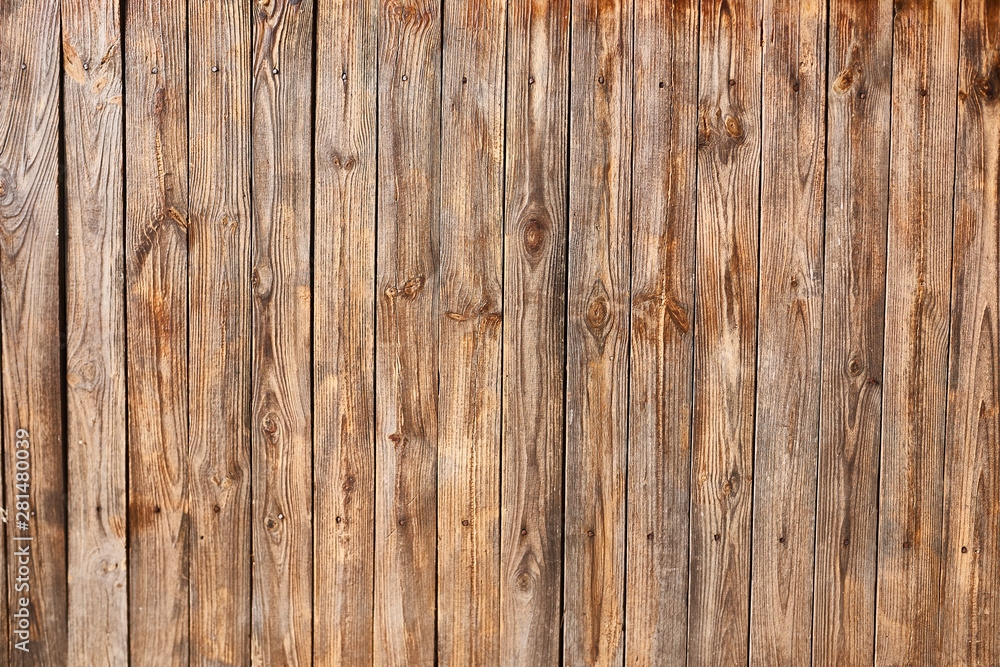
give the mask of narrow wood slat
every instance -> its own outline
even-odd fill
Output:
[[[189,64],[189,217],[189,372],[190,596],[190,652],[193,665],[250,663],[251,608],[250,351],[251,291],[250,268],[250,192],[251,3],[247,0],[228,0],[216,3],[192,3],[188,8]]]
[[[6,496],[9,507],[7,532],[9,620],[18,622],[4,648],[12,665],[67,665],[67,590],[64,468],[60,344],[60,286],[58,189],[57,180],[60,89],[60,9],[57,0],[16,0],[4,4],[0,26],[0,88],[4,91],[0,98],[0,199],[2,304],[3,438],[5,453]],[[18,451],[28,450],[29,479],[18,481],[15,476]],[[18,482],[31,484],[27,499],[19,498]],[[27,630],[19,626],[27,608]],[[27,575],[17,572],[21,565],[28,567]],[[23,597],[30,602],[26,608],[19,604]],[[19,563],[25,549],[27,563]]]
[[[741,664],[747,661],[748,634],[757,292],[758,219],[760,156],[761,14],[757,3],[703,0],[700,43],[698,196],[694,403],[691,509],[689,620],[689,661],[693,664]]]
[[[312,198],[311,152],[313,8],[312,0],[279,0],[257,6],[254,16],[253,89],[252,102],[253,188],[252,233],[253,384],[252,407],[253,585],[252,658],[254,664],[308,665],[312,663],[312,485],[311,272]]]
[[[407,5],[383,0],[379,16],[379,79],[376,370],[376,400],[375,663],[380,664],[432,664],[435,653],[436,553],[437,543],[437,390],[439,275],[438,230],[440,199],[440,92],[441,13],[440,0],[423,0]]]
[[[686,660],[690,465],[694,315],[697,91],[698,63],[698,1],[687,0],[673,3],[637,2],[635,7],[633,151],[630,404],[629,413],[626,603],[626,664],[682,664]]]
[[[374,321],[377,59],[378,0],[344,1],[317,4],[314,232],[314,321],[313,326],[314,418],[314,546],[313,657],[315,665],[361,665],[370,663],[373,649],[375,466],[374,443]]]
[[[503,207],[505,55],[506,6],[498,0],[479,3],[445,5],[443,20],[441,148],[441,247],[439,393],[438,493],[438,658],[441,664],[495,664],[499,663],[500,449],[501,358],[503,285]]]
[[[954,179],[954,159],[959,3],[929,3],[896,4],[894,22],[891,148],[887,256],[886,311],[877,594],[876,662],[880,664],[939,664],[940,583],[943,471],[947,377]]]
[[[128,662],[128,611],[126,561],[126,477],[123,267],[122,59],[118,1],[87,2],[64,0],[61,5],[63,50],[63,102],[66,190],[66,277],[67,505],[68,657],[73,664],[124,664]]]
[[[1000,340],[997,317],[1000,307],[1000,144],[1000,4],[994,0],[968,0],[962,4],[957,122],[955,214],[953,254],[948,421],[945,460],[945,488],[941,626],[943,630],[940,664],[988,664],[1000,654],[1000,530],[997,523],[1000,512],[1000,395],[998,391]]]
[[[812,635],[814,664],[828,666],[870,664],[874,650],[877,507],[882,392],[883,338],[885,303],[885,250],[888,197],[889,133],[892,31],[892,1],[861,3],[850,0],[831,0],[829,10],[827,105],[827,177],[820,433],[817,478],[815,580]]]
[[[188,512],[187,231],[188,185],[186,31],[186,2],[130,1],[125,4],[125,177],[127,186],[125,237],[129,499],[129,619],[131,664],[188,664],[189,609],[188,568],[189,558]]]
[[[811,654],[817,455],[819,428],[823,295],[823,231],[825,144],[826,1],[768,0],[763,7],[763,53],[761,142],[760,263],[754,486],[750,652],[754,664],[809,665]]]
[[[582,0],[573,3],[570,116],[569,214],[566,401],[564,619],[563,660],[568,664],[621,665],[624,654],[625,535],[630,297],[630,253],[633,27],[633,8],[630,0],[602,3]]]

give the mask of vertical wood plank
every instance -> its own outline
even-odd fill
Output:
[[[635,8],[632,227],[632,290],[628,481],[628,536],[626,587],[626,664],[681,664],[686,660],[690,465],[693,352],[698,51],[698,4],[697,0],[668,3],[637,2]]]
[[[957,122],[955,203],[948,420],[945,459],[945,490],[941,626],[943,630],[941,664],[987,664],[1000,654],[1000,530],[997,523],[1000,512],[1000,396],[998,388],[1000,342],[997,315],[1000,310],[1000,122],[1000,4],[994,0],[968,0],[962,4]]]
[[[563,416],[567,208],[569,59],[570,1],[514,0],[508,7],[504,294],[504,372],[501,545],[501,662],[505,664],[556,664],[560,651],[562,556]]]
[[[768,0],[763,7],[760,263],[754,487],[750,651],[753,664],[809,665],[811,654],[816,482],[820,392],[823,291],[823,230],[825,142],[826,1]]]
[[[940,573],[947,368],[954,181],[954,159],[959,3],[915,2],[895,5],[893,59],[891,150],[887,255],[886,312],[877,595],[876,663],[883,664],[935,664],[939,663]]]
[[[68,654],[70,662],[81,664],[124,664],[128,662],[128,614],[126,557],[125,396],[123,281],[123,250],[122,63],[119,3],[113,0],[92,1],[64,0],[61,7],[63,47],[63,99],[67,221],[66,260],[67,513],[68,539]]]
[[[3,55],[0,76],[0,191],[2,306],[3,419],[7,500],[10,505],[7,528],[9,562],[8,595],[10,622],[21,618],[21,598],[27,599],[28,628],[12,630],[9,661],[13,665],[67,665],[66,549],[60,346],[60,285],[58,191],[57,180],[60,89],[60,10],[58,1],[21,1],[6,2],[0,12],[0,51]],[[27,450],[30,467],[27,481],[15,478],[17,453]],[[27,549],[27,575],[18,574],[20,550]],[[28,502],[27,516],[20,518],[18,502]],[[16,588],[25,582],[31,590]]]
[[[253,186],[252,237],[253,378],[252,419],[253,575],[252,661],[256,664],[309,665],[312,661],[312,539],[311,310],[312,72],[313,4],[311,0],[281,0],[256,5],[254,16],[253,88],[252,103]]]
[[[493,664],[499,663],[500,449],[501,354],[503,287],[503,212],[504,124],[506,6],[498,0],[479,3],[445,5],[443,21],[441,148],[441,296],[439,377],[438,514],[438,657],[442,665]]]
[[[189,558],[188,511],[187,238],[188,218],[187,75],[186,2],[128,1],[125,6],[126,200],[125,260],[127,300],[127,368],[129,491],[129,593],[130,655],[133,666],[160,663],[186,666],[188,659],[188,570]]]
[[[625,534],[630,296],[630,247],[632,115],[632,3],[628,0],[601,2],[577,0],[572,11],[569,196],[569,219],[566,400],[564,620],[563,661],[568,664],[621,665],[624,652]]]
[[[697,268],[695,326],[694,427],[692,465],[689,618],[689,662],[693,664],[744,664],[748,658],[750,554],[757,294],[758,220],[760,156],[761,14],[757,3],[723,0],[702,0],[699,90]]]
[[[375,467],[374,444],[374,301],[376,189],[377,0],[344,0],[317,4],[315,172],[314,294],[314,564],[313,657],[315,665],[357,665],[371,662],[373,646]]]
[[[828,666],[870,664],[874,651],[877,506],[882,390],[883,339],[885,304],[885,251],[888,196],[889,132],[892,32],[892,0],[868,3],[851,0],[830,0],[827,105],[827,178],[820,434],[817,479],[815,581],[813,621],[813,664]]]
[[[376,421],[375,660],[377,664],[432,664],[435,653],[436,556],[437,536],[437,391],[439,271],[438,232],[440,197],[440,75],[441,25],[440,0],[421,0],[408,5],[394,0],[381,0],[379,34],[379,120],[376,361]]]
[[[189,432],[191,640],[191,663],[198,665],[244,665],[250,662],[251,607],[250,368],[250,239],[251,3],[247,0],[227,0],[217,3],[193,3],[188,7],[189,33],[189,155],[189,285]]]

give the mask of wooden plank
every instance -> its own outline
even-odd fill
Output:
[[[870,664],[874,650],[877,505],[882,390],[883,338],[885,306],[885,251],[888,196],[889,135],[886,130],[890,111],[892,2],[860,3],[849,0],[830,0],[827,102],[827,187],[820,431],[816,512],[815,597],[813,608],[813,658],[816,665]]]
[[[126,139],[126,209],[125,254],[127,301],[127,374],[129,490],[129,616],[132,665],[142,665],[156,661],[174,665],[188,664],[188,491],[187,258],[187,77],[186,2],[131,1],[126,3],[125,35]]]
[[[188,53],[190,99],[189,112],[189,277],[189,380],[190,588],[190,651],[192,664],[246,664],[250,662],[251,607],[250,404],[251,398],[250,333],[250,189],[251,3],[247,0],[227,0],[217,3],[192,3],[188,9],[190,47]]]
[[[695,360],[691,511],[689,619],[689,661],[695,664],[744,664],[748,657],[750,550],[756,338],[759,181],[760,157],[761,14],[757,3],[704,0],[702,4],[699,84],[697,268],[695,323]]]
[[[501,520],[501,663],[530,665],[558,663],[560,652],[562,564],[563,407],[564,375],[566,223],[570,1],[549,2],[516,0],[508,5],[504,292],[502,513]]]
[[[7,501],[9,505],[7,538],[10,570],[8,591],[9,621],[18,623],[5,647],[12,665],[67,665],[67,610],[63,427],[61,389],[59,220],[57,175],[60,90],[60,10],[58,0],[16,0],[4,4],[0,26],[0,50],[4,60],[0,72],[0,196],[2,307],[3,418]],[[15,478],[17,460],[28,460],[28,480]],[[18,551],[27,548],[26,563],[21,563]],[[21,565],[27,566],[27,575],[17,572]],[[27,458],[18,458],[19,451],[28,451]],[[31,485],[27,492],[17,484]],[[26,612],[27,629],[21,627]]]
[[[309,0],[279,0],[258,6],[254,16],[252,123],[253,167],[252,254],[253,364],[252,415],[253,581],[252,657],[254,664],[308,665],[312,663],[312,447],[311,304],[312,78],[313,2]]]
[[[764,3],[761,130],[761,190],[757,376],[751,593],[750,653],[753,664],[809,665],[811,652],[817,456],[819,425],[823,298],[823,239],[825,144],[826,1],[770,0]]]
[[[939,630],[941,541],[951,266],[959,4],[929,2],[895,5],[893,56],[891,150],[887,255],[886,310],[877,593],[876,662],[880,664],[939,664]]]
[[[443,23],[441,149],[441,213],[440,225],[441,299],[439,376],[438,513],[438,658],[443,665],[495,664],[499,662],[500,487],[500,424],[503,279],[503,198],[506,5],[500,0],[444,7]]]
[[[81,664],[124,664],[128,662],[128,611],[126,561],[126,479],[123,256],[122,62],[119,3],[113,0],[92,3],[64,0],[61,5],[63,49],[63,103],[66,188],[66,323],[68,594],[68,653],[70,661]]]
[[[584,0],[572,3],[570,134],[566,411],[563,661],[568,664],[621,665],[624,655],[625,534],[630,296],[630,255],[633,7],[630,0],[601,3]]]
[[[437,391],[439,271],[438,224],[440,201],[440,67],[441,29],[440,0],[423,0],[407,5],[384,0],[380,9],[379,31],[378,224],[377,232],[376,407],[375,660],[377,664],[432,664],[435,653],[436,553],[437,537]]]
[[[374,319],[377,57],[378,1],[356,2],[347,0],[317,5],[316,94],[315,175],[314,293],[314,552],[313,655],[315,665],[353,665],[370,663],[373,649],[375,466],[374,443]]]
[[[962,4],[957,121],[955,203],[947,440],[945,456],[945,488],[941,626],[943,630],[941,664],[987,664],[1000,653],[1000,529],[997,522],[1000,511],[1000,451],[997,446],[1000,429],[1000,394],[998,388],[1000,341],[997,318],[1000,305],[1000,103],[1000,4],[994,0],[969,0]]]
[[[698,62],[698,1],[686,0],[673,3],[637,2],[635,8],[633,170],[632,209],[632,290],[628,481],[626,604],[626,664],[681,664],[686,660],[687,628],[688,555],[694,317],[697,90]]]

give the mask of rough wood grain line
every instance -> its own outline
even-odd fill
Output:
[[[314,499],[314,561],[313,656],[315,665],[361,665],[371,663],[373,649],[373,594],[375,489],[373,344],[375,315],[374,306],[376,157],[377,47],[378,0],[341,0],[317,4],[314,254]]]
[[[870,665],[874,651],[877,506],[882,389],[886,222],[888,199],[889,132],[892,31],[892,1],[831,0],[829,12],[827,103],[827,179],[821,407],[816,514],[815,595],[813,607],[813,660],[815,665]]]
[[[376,421],[375,664],[432,665],[436,649],[435,625],[437,520],[437,442],[439,255],[438,231],[440,198],[440,89],[441,13],[440,0],[420,0],[410,3],[382,0],[379,19],[379,90],[376,365]]]
[[[130,0],[125,4],[126,178],[128,193],[126,200],[125,255],[127,302],[127,372],[129,484],[129,615],[132,665],[188,664],[188,567],[189,553],[187,483],[188,416],[187,347],[187,135],[186,2],[162,3],[152,0]]]
[[[567,664],[621,665],[624,657],[625,536],[630,298],[633,9],[631,0],[604,2],[577,0],[572,10],[570,133],[566,415],[563,662]]]
[[[30,588],[27,637],[11,631],[8,662],[13,665],[67,665],[67,636],[64,469],[63,457],[60,340],[60,293],[58,187],[57,183],[60,73],[60,10],[58,0],[13,0],[0,7],[0,86],[4,92],[0,97],[0,274],[2,281],[3,438],[5,451],[6,497],[10,507],[8,531],[10,621],[18,613],[23,592],[16,590],[19,564],[15,552],[29,543],[28,581]],[[15,476],[18,451],[29,451],[29,526],[26,531],[17,524],[18,481]],[[27,639],[27,652],[19,650],[16,644]],[[17,537],[32,537],[31,541],[18,541]]]
[[[438,512],[438,659],[443,665],[499,664],[499,649],[501,348],[503,289],[503,198],[506,5],[500,0],[490,0],[480,3],[445,5],[443,20],[441,151],[441,212],[441,291],[439,379]]]
[[[564,407],[566,216],[570,1],[515,0],[508,5],[504,294],[502,507],[501,524],[501,663],[508,665],[557,664],[560,653],[562,562],[562,506]]]
[[[688,0],[671,3],[635,3],[633,166],[632,212],[631,343],[628,469],[628,541],[626,583],[626,665],[683,664],[687,647],[687,619],[691,398],[693,351],[698,50],[698,1]]]
[[[256,5],[254,16],[254,34],[252,115],[253,174],[252,254],[253,362],[252,446],[253,544],[253,607],[251,648],[253,664],[312,665],[312,546],[311,263],[311,154],[313,2],[309,0],[277,0]]]
[[[227,0],[216,3],[192,3],[189,7],[189,110],[189,305],[189,467],[191,534],[190,583],[191,663],[197,665],[245,665],[250,662],[251,572],[250,404],[251,400],[250,334],[251,307],[250,250],[251,1]]]
[[[126,664],[128,660],[128,612],[126,560],[125,391],[123,272],[123,248],[122,61],[119,2],[112,0],[63,0],[61,8],[63,47],[63,102],[67,219],[66,260],[67,511],[68,541],[68,656],[71,664]]]
[[[760,260],[757,375],[751,594],[750,654],[753,664],[808,665],[811,657],[817,454],[819,426],[823,296],[823,244],[827,11],[825,0],[766,0],[763,10]]]
[[[987,664],[1000,654],[1000,527],[1000,452],[997,445],[1000,434],[1000,395],[998,389],[1000,343],[997,315],[1000,310],[1000,93],[1000,3],[995,0],[968,0],[962,4],[956,156],[956,178],[947,447],[945,454],[945,488],[941,627],[942,643],[941,664]]]
[[[758,220],[760,154],[761,16],[757,3],[725,0],[702,0],[699,91],[697,238],[694,405],[692,455],[689,620],[689,665],[742,664],[748,659],[749,597],[757,292]]]
[[[959,13],[959,3],[915,2],[895,4],[893,59],[891,149],[887,257],[886,310],[877,591],[876,663],[886,665],[939,664],[940,572],[948,350],[954,178],[954,156]]]

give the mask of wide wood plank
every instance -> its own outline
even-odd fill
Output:
[[[70,662],[81,664],[123,664],[128,662],[128,612],[126,558],[126,456],[123,262],[122,63],[119,2],[112,0],[96,2],[64,0],[61,5],[63,49],[63,104],[66,187],[66,386],[67,396],[68,654]]]
[[[250,403],[251,399],[250,337],[251,305],[250,237],[251,3],[247,0],[227,0],[217,3],[193,3],[188,7],[189,41],[189,169],[189,380],[190,588],[190,661],[196,665],[244,665],[250,663],[251,571]]]
[[[503,278],[503,198],[506,5],[499,0],[478,3],[445,5],[443,21],[441,151],[441,204],[440,234],[441,244],[439,395],[438,493],[438,659],[442,665],[495,664],[499,663],[500,487],[500,427]]]
[[[0,90],[0,195],[0,262],[2,335],[3,435],[8,510],[7,537],[9,618],[3,623],[18,621],[3,649],[11,665],[67,665],[67,592],[62,383],[63,379],[60,349],[60,313],[59,204],[57,180],[60,89],[60,9],[58,0],[11,0],[0,9]]]
[[[311,153],[313,6],[312,0],[279,0],[259,6],[254,16],[252,123],[253,166],[252,255],[253,360],[252,421],[253,579],[252,659],[255,664],[311,665],[312,557],[311,256]]]
[[[1000,471],[1000,392],[1000,333],[997,318],[1000,307],[1000,132],[1000,4],[994,0],[968,0],[962,4],[958,93],[950,360],[945,487],[941,626],[942,642],[941,664],[988,664],[1000,654]]]
[[[889,133],[892,31],[892,1],[861,3],[850,0],[831,0],[829,10],[827,105],[826,218],[820,432],[817,476],[815,582],[812,631],[814,664],[834,666],[870,664],[874,650],[877,505],[882,394],[883,337],[885,306],[885,250],[888,197]]]
[[[440,198],[440,91],[441,13],[440,0],[423,0],[405,5],[392,0],[383,0],[379,17],[379,79],[376,370],[376,402],[375,663],[423,665],[433,663],[436,644],[435,630],[437,515],[437,390],[439,274],[438,233]]]
[[[811,654],[816,481],[821,368],[821,336],[823,304],[823,231],[825,144],[826,1],[768,0],[763,6],[763,53],[761,139],[760,266],[754,483],[750,653],[753,664],[809,665]]]
[[[758,220],[760,156],[761,14],[756,2],[703,0],[700,31],[698,198],[694,400],[691,506],[689,622],[689,665],[746,663],[749,623],[749,596],[757,292]]]
[[[886,310],[877,593],[876,662],[882,665],[939,663],[940,571],[948,349],[954,179],[954,157],[959,3],[916,2],[895,5],[893,57],[891,151],[887,253]]]
[[[686,657],[687,627],[688,555],[694,314],[697,91],[698,61],[698,1],[689,0],[669,3],[637,2],[635,8],[633,165],[632,186],[632,289],[628,477],[626,603],[626,664],[682,664]]]
[[[563,661],[568,664],[621,665],[624,651],[625,535],[630,297],[630,254],[633,6],[630,0],[599,2],[581,0],[573,3],[571,58],[569,213],[566,403],[564,620]]]

